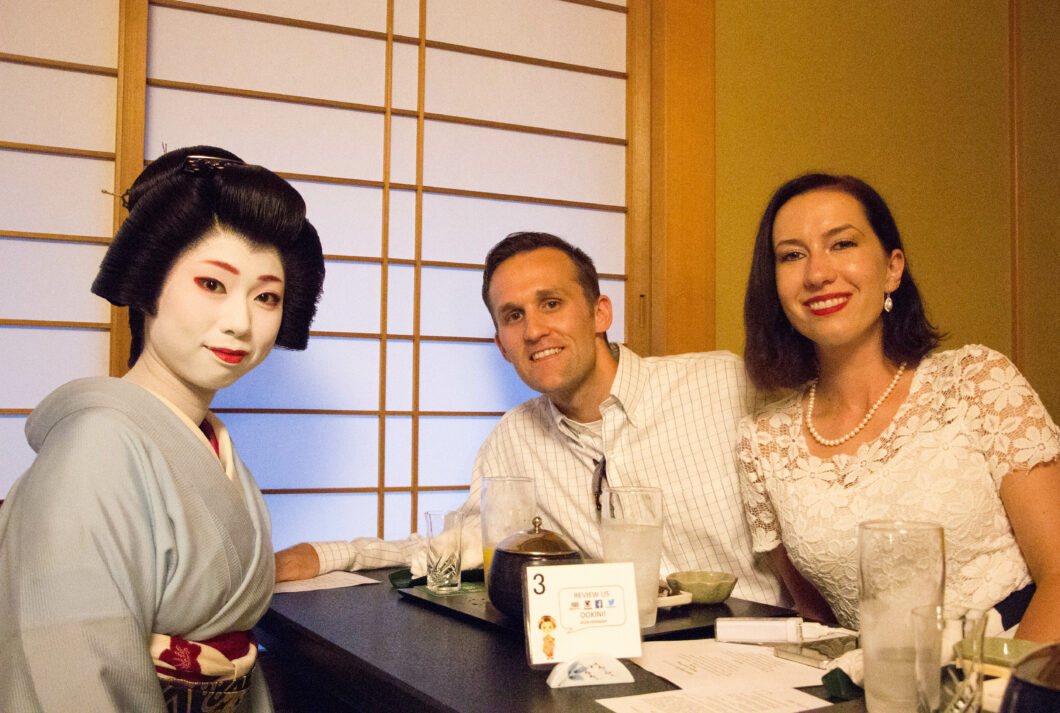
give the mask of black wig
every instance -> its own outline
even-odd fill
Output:
[[[282,318],[275,346],[298,350],[305,349],[324,278],[324,262],[318,234],[306,218],[305,200],[283,179],[261,166],[249,165],[230,152],[208,145],[173,150],[156,159],[142,172],[122,199],[129,212],[103,259],[91,291],[118,306],[128,306],[132,338],[129,365],[135,364],[143,348],[144,315],[154,315],[165,279],[176,260],[214,227],[237,233],[254,244],[276,248],[284,269],[285,285]]]

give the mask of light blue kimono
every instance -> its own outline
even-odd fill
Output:
[[[268,512],[253,478],[233,450],[236,478],[227,477],[215,453],[169,408],[144,388],[118,378],[90,378],[71,382],[49,395],[27,419],[26,436],[38,455],[30,469],[15,483],[0,511],[0,711],[72,711],[153,713],[165,709],[149,649],[152,631],[198,641],[229,631],[250,629],[267,610],[275,579]],[[244,711],[272,711],[259,666]]]

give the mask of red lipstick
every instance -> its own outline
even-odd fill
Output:
[[[247,352],[239,350],[232,350],[220,348],[209,348],[218,358],[227,363],[234,364],[240,363],[247,353]]]
[[[835,293],[819,296],[803,303],[811,313],[816,316],[824,316],[837,312],[842,309],[848,304],[850,297],[850,293]]]

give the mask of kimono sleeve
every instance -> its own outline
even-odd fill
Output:
[[[87,410],[62,420],[52,428],[33,465],[14,486],[0,521],[0,672],[6,680],[0,687],[0,709],[52,711],[163,711],[163,700],[148,647],[155,607],[165,583],[169,530],[157,489],[147,485],[165,462],[145,448],[134,427],[120,414],[103,415]]]

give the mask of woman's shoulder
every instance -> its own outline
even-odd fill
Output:
[[[67,442],[71,439],[82,444],[93,443],[93,450],[99,452],[111,448],[127,450],[130,445],[153,441],[152,433],[173,432],[180,423],[179,418],[157,398],[140,386],[119,378],[103,377],[88,377],[69,382],[59,387],[46,397],[28,417],[25,430],[28,443],[34,451],[40,453],[47,443],[52,449],[58,441]]]
[[[961,380],[972,378],[981,372],[996,369],[1017,372],[1016,367],[1009,358],[1000,352],[981,344],[970,344],[956,348],[933,353],[924,358],[918,368],[919,372],[929,375],[933,378],[944,377],[954,377]]]
[[[743,419],[742,424],[746,429],[760,432],[769,431],[792,424],[798,415],[802,393],[798,391],[788,391],[780,393],[772,393],[767,396],[756,406],[751,415],[747,416]]]

